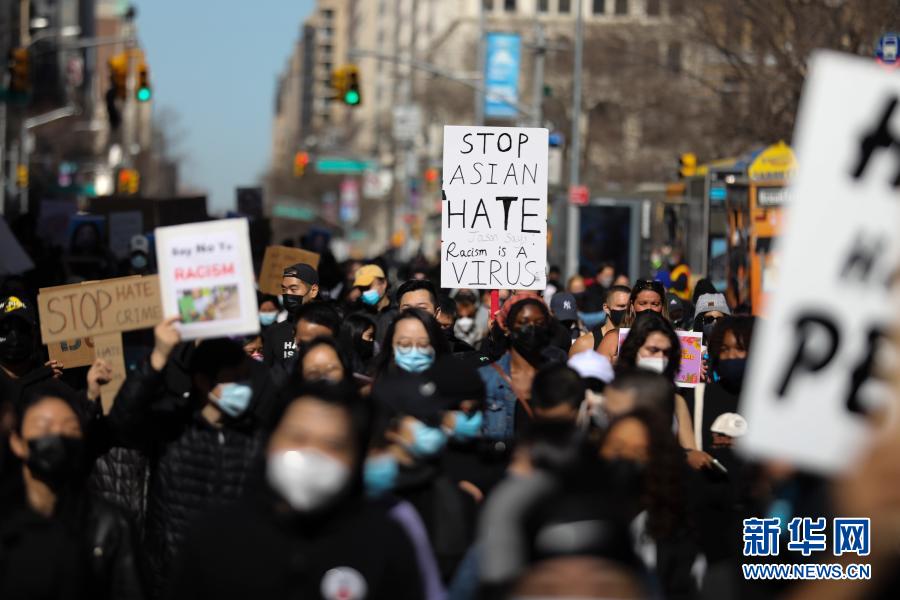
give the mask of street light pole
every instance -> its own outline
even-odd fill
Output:
[[[576,0],[576,29],[574,55],[572,121],[571,140],[569,160],[570,164],[570,175],[569,180],[570,188],[579,184],[580,156],[580,124],[582,81],[583,43],[583,0]],[[580,230],[580,218],[579,207],[568,201],[567,206],[566,233],[566,272],[569,277],[577,274],[579,264]]]
[[[533,107],[532,110],[533,127],[543,127],[543,121],[542,111],[543,99],[544,76],[547,47],[543,24],[538,21],[536,16],[535,29],[534,58],[534,68],[532,98]]]
[[[476,72],[483,76],[485,69],[485,51],[486,18],[484,4],[483,0],[478,0],[479,11],[478,24],[478,36]],[[484,112],[485,96],[483,87],[481,88],[475,88],[474,100],[475,104],[474,117],[474,121],[475,125],[480,126],[484,125]]]

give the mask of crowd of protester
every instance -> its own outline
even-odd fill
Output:
[[[865,582],[751,582],[742,578],[742,519],[755,516],[852,514],[897,527],[897,435],[888,436],[846,480],[828,481],[780,465],[748,463],[732,446],[749,428],[738,403],[753,342],[754,320],[703,279],[688,293],[683,272],[668,286],[658,280],[630,281],[610,265],[563,284],[552,268],[546,292],[499,291],[500,309],[492,315],[490,290],[439,289],[427,264],[350,263],[319,268],[300,263],[284,270],[280,296],[258,295],[260,335],[182,342],[176,318],[166,318],[149,334],[127,334],[128,375],[106,415],[100,406],[100,391],[110,378],[110,366],[100,359],[84,370],[49,361],[40,339],[34,289],[21,280],[8,280],[0,311],[0,598],[324,598],[329,599],[648,598],[896,597],[896,550],[873,524],[873,579]],[[703,383],[691,389],[674,385],[682,358],[677,329],[703,333]],[[148,272],[138,248],[129,272]],[[631,330],[620,345],[619,328]]]

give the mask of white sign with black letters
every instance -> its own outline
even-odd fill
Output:
[[[876,376],[876,352],[897,319],[896,297],[891,292],[900,270],[900,82],[895,72],[886,71],[873,61],[832,52],[814,53],[800,106],[794,137],[799,165],[790,196],[783,243],[779,285],[755,339],[740,411],[747,419],[749,430],[739,447],[755,458],[784,460],[807,470],[825,474],[847,469],[873,435],[866,416],[887,399],[887,388]]]
[[[441,271],[441,287],[453,288],[543,290],[546,286],[548,130],[540,128],[517,128],[446,126],[444,130]]]

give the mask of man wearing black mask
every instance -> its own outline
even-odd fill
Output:
[[[286,368],[288,360],[295,356],[297,349],[295,338],[296,316],[303,304],[309,302],[318,296],[319,288],[319,281],[317,272],[311,265],[299,263],[288,267],[284,271],[281,285],[282,293],[282,303],[288,314],[288,320],[272,325],[263,334],[263,348],[264,364],[269,367],[278,364]]]
[[[33,308],[15,295],[0,299],[0,378],[6,381],[12,397],[5,399],[12,402],[17,401],[27,389],[40,382],[61,375],[63,365],[56,361],[49,361],[41,367],[38,356],[39,344],[36,318]]]

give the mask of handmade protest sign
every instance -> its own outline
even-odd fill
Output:
[[[539,128],[518,128],[446,126],[444,130],[441,266],[441,286],[449,288],[508,289],[543,290],[546,286],[548,130]]]
[[[92,338],[78,338],[76,339],[52,343],[47,345],[50,360],[55,360],[60,362],[66,369],[87,366],[93,363],[95,355],[93,342]]]
[[[876,370],[880,348],[897,322],[896,292],[900,265],[900,176],[900,78],[872,61],[831,52],[816,52],[810,61],[794,137],[799,165],[789,197],[778,286],[754,340],[740,411],[750,428],[737,447],[755,459],[776,459],[816,473],[829,474],[850,467],[873,437],[870,414],[886,405],[891,392]]]
[[[42,343],[48,345],[58,342],[68,342],[76,339],[111,333],[118,333],[154,327],[162,318],[158,276],[143,276],[93,281],[76,284],[40,289],[38,299]]]
[[[94,347],[96,358],[102,358],[108,363],[111,369],[111,379],[105,384],[101,386],[101,402],[104,414],[108,414],[113,402],[127,375],[124,357],[124,352],[121,333],[114,333],[95,336]]]
[[[281,285],[283,272],[285,268],[298,263],[306,263],[318,270],[320,254],[301,249],[284,246],[268,246],[266,249],[258,280],[258,286],[260,291],[266,294],[277,295],[281,294]]]
[[[155,229],[157,260],[160,282],[160,292],[164,314],[181,316],[180,329],[183,340],[210,337],[258,333],[259,324],[247,219],[226,219],[222,220],[158,228]]]
[[[679,372],[676,377],[675,382],[678,387],[689,388],[694,388],[701,382],[702,362],[702,333],[682,331],[675,331],[681,346],[681,360]],[[618,332],[619,338],[619,351],[630,332],[630,328],[620,328]]]

